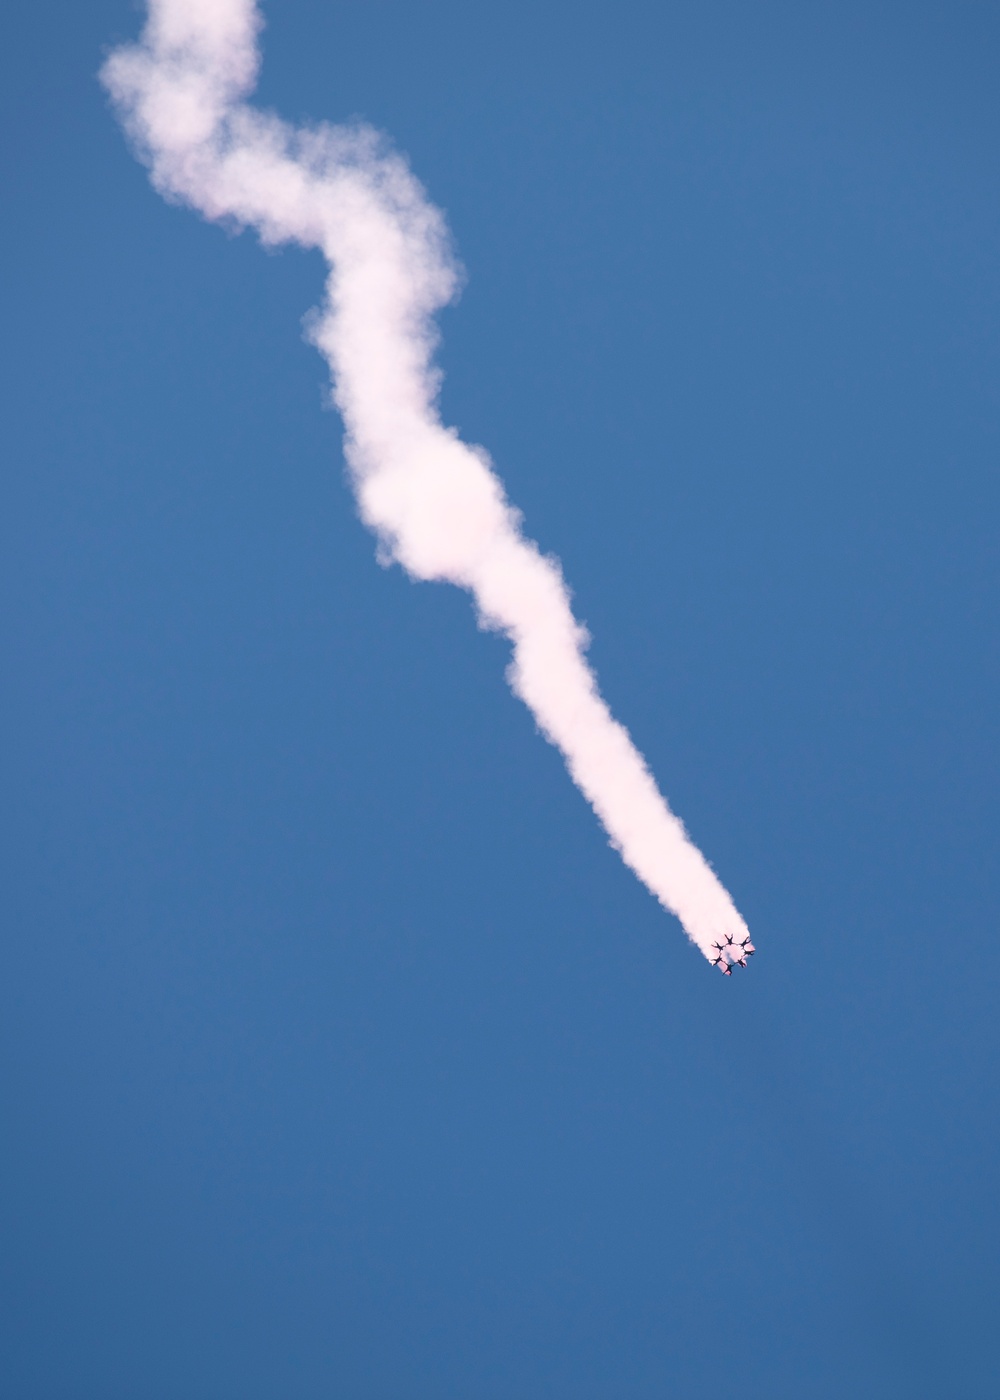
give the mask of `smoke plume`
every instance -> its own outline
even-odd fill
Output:
[[[345,424],[345,454],[363,520],[378,536],[381,552],[419,579],[448,580],[473,594],[481,625],[504,633],[513,645],[509,684],[564,756],[572,779],[588,799],[622,858],[711,960],[715,943],[746,937],[746,927],[724,888],[669,808],[625,728],[613,719],[584,657],[587,635],[574,618],[559,565],[522,534],[521,521],[483,449],[466,444],[438,419],[435,314],[456,292],[456,273],[444,221],[402,159],[367,127],[296,129],[246,104],[258,70],[259,13],[253,0],[152,0],[140,44],[117,49],[103,66],[102,79],[157,190],[169,200],[189,205],[209,219],[255,229],[265,245],[288,243],[321,249],[329,265],[325,299],[312,324],[311,336],[330,366],[334,397]]]

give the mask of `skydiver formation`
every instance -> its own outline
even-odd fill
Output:
[[[727,935],[725,944],[715,943],[711,944],[717,955],[711,961],[713,966],[718,966],[725,976],[731,976],[734,964],[747,967],[747,959],[754,954],[755,949],[751,942],[749,935],[737,944],[731,935]]]

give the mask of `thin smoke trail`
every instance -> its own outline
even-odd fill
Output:
[[[560,566],[521,533],[521,515],[509,502],[484,450],[466,444],[438,418],[435,313],[454,296],[457,276],[444,220],[402,160],[367,126],[296,129],[246,104],[260,66],[257,39],[262,22],[253,0],[152,0],[141,43],[114,51],[101,77],[156,188],[168,199],[190,205],[208,219],[254,228],[265,245],[288,243],[321,249],[329,264],[325,301],[313,319],[311,337],[329,363],[335,400],[345,424],[345,455],[364,522],[377,534],[381,557],[397,561],[415,578],[450,581],[472,593],[481,625],[505,633],[513,646],[509,685],[528,706],[545,736],[562,751],[572,779],[586,796],[623,859],[666,908],[678,916],[692,941],[726,970],[731,957],[716,950],[749,937],[729,895],[667,805],[625,728],[613,719],[584,657],[588,636],[574,618]]]

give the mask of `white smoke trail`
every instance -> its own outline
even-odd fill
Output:
[[[588,637],[574,619],[560,567],[521,534],[520,521],[482,449],[464,444],[438,417],[434,313],[455,294],[456,276],[444,222],[406,166],[368,127],[295,130],[244,103],[257,78],[260,19],[254,0],[150,0],[148,21],[139,45],[120,48],[107,60],[101,76],[156,187],[165,197],[191,205],[209,219],[254,227],[266,245],[288,242],[321,249],[330,263],[326,300],[313,323],[312,338],[329,363],[335,399],[346,426],[345,452],[363,519],[379,537],[381,552],[418,578],[450,581],[472,592],[482,625],[504,632],[514,645],[509,680],[547,738],[563,752],[571,777],[587,797],[623,859],[712,960],[714,942],[746,937],[746,927],[731,899],[669,808],[625,729],[612,718],[583,655]]]

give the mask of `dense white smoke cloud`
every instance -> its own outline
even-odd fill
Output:
[[[482,625],[504,632],[514,644],[509,683],[530,709],[544,735],[562,751],[572,778],[589,800],[624,860],[711,959],[715,942],[746,937],[746,927],[727,893],[664,800],[626,730],[612,718],[583,656],[587,635],[574,619],[560,567],[521,534],[521,522],[482,448],[465,445],[438,417],[434,313],[454,296],[456,275],[443,220],[405,164],[367,127],[297,130],[245,104],[257,74],[260,18],[253,0],[150,0],[148,22],[140,43],[114,51],[101,73],[124,124],[163,196],[192,206],[207,218],[255,228],[265,244],[291,243],[323,250],[330,267],[325,300],[313,323],[312,338],[329,363],[335,399],[346,428],[345,452],[363,519],[378,535],[382,552],[419,579],[448,580],[472,592]]]

